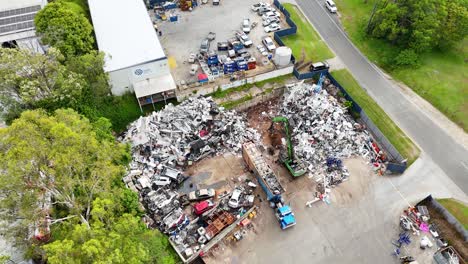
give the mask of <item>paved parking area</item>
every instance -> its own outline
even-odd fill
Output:
[[[332,190],[330,206],[320,201],[309,208],[304,205],[313,195],[310,179],[303,177],[293,181],[285,170],[278,169],[281,181],[287,185],[286,201],[290,201],[297,220],[297,225],[282,232],[267,202],[261,202],[259,211],[260,218],[254,221],[255,231],[249,232],[243,240],[217,250],[204,260],[208,263],[314,263],[320,264],[324,263],[395,264],[400,262],[392,254],[394,247],[391,242],[399,233],[399,216],[404,209],[431,194],[437,197],[456,197],[463,200],[467,199],[466,195],[455,185],[447,183],[447,176],[441,177],[441,168],[425,166],[427,157],[422,155],[403,176],[378,176],[371,172],[369,166],[361,159],[354,159],[344,162],[351,173],[350,179]],[[421,263],[432,263],[432,256],[420,250],[410,251]],[[420,238],[412,238],[412,247],[417,247]],[[413,254],[420,251],[421,255]]]
[[[241,23],[244,18],[249,18],[252,22],[258,22],[257,26],[250,32],[249,36],[254,44],[248,50],[257,60],[257,65],[260,65],[263,57],[255,47],[261,43],[261,39],[269,34],[272,38],[272,33],[266,34],[261,23],[263,19],[250,9],[251,5],[259,2],[259,0],[221,0],[220,6],[213,6],[211,1],[194,9],[192,12],[183,12],[178,9],[174,11],[179,17],[179,22],[159,22],[158,27],[163,34],[160,40],[170,61],[172,73],[177,83],[184,79],[187,83],[195,77],[190,75],[190,65],[187,61],[190,53],[198,53],[201,41],[205,38],[210,31],[216,33],[216,38],[211,44],[210,50],[217,50],[217,41],[224,41],[235,36],[235,32],[241,29]],[[282,20],[282,27],[286,26],[283,18]],[[269,68],[274,69],[270,62]],[[219,54],[227,54],[225,51]]]

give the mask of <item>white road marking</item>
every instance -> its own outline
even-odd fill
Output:
[[[408,205],[408,207],[412,207],[412,206],[408,201],[399,190],[393,183],[390,178],[387,178],[393,187],[396,191],[401,197]]]

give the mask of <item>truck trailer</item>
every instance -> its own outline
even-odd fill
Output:
[[[296,224],[295,218],[290,206],[285,204],[281,194],[285,191],[274,172],[266,162],[258,149],[253,142],[247,142],[242,145],[242,156],[248,167],[255,175],[259,184],[265,192],[267,199],[270,203],[279,222],[282,229],[286,229]]]

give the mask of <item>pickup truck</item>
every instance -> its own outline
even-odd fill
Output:
[[[236,35],[236,36],[239,40],[245,47],[249,47],[253,45],[253,43],[248,36],[244,33],[237,32]]]

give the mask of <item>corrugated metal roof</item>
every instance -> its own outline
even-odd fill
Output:
[[[106,72],[109,72],[164,58],[165,54],[154,29],[152,23],[145,6],[142,0],[88,0],[91,15],[99,50],[106,53],[106,64],[104,68]]]

